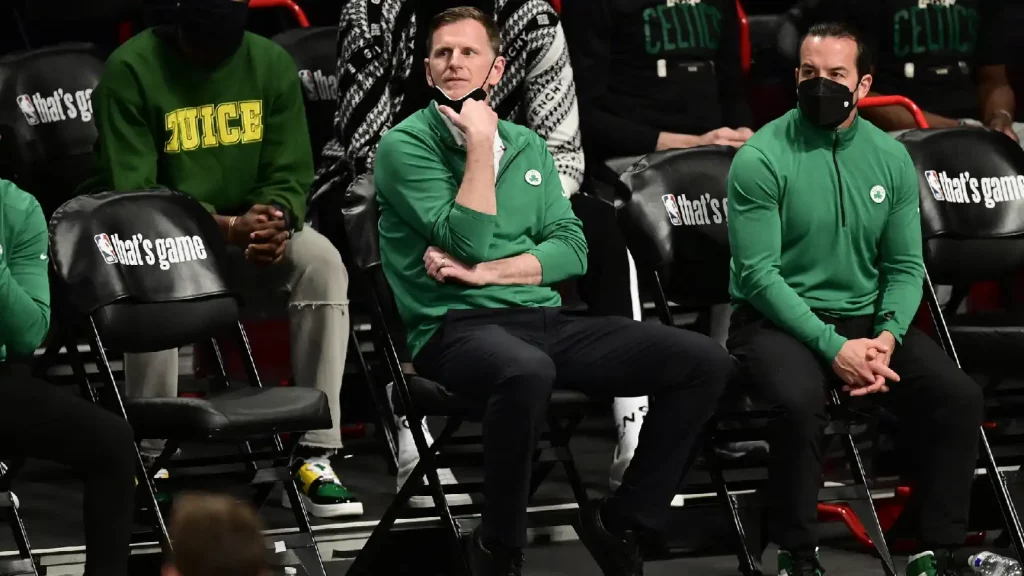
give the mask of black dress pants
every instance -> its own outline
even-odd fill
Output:
[[[549,399],[554,388],[569,389],[604,398],[652,395],[656,398],[640,432],[638,448],[618,490],[608,501],[616,513],[645,529],[660,531],[689,455],[725,387],[734,363],[723,348],[708,338],[695,332],[621,318],[573,317],[551,307],[448,312],[440,328],[414,360],[417,372],[484,406],[483,431],[485,482],[484,538],[511,547],[523,547],[526,535],[526,513],[532,459],[539,433],[544,427]]]
[[[7,458],[38,458],[69,466],[84,482],[84,523],[87,558],[85,573],[89,576],[127,576],[134,505],[135,452],[133,431],[127,422],[113,413],[31,376],[27,366],[0,362],[0,456]]]
[[[909,455],[907,476],[912,485],[913,526],[917,537],[929,547],[950,547],[962,544],[966,533],[970,490],[977,458],[984,403],[981,387],[955,365],[936,342],[912,326],[892,355],[890,366],[902,379],[890,385],[890,391],[864,397],[865,401],[879,402],[897,417],[901,444]],[[766,515],[767,538],[788,551],[810,551],[816,545],[817,495],[821,484],[823,432],[827,422],[826,407],[829,386],[843,386],[829,364],[808,348],[746,307],[735,311],[728,346],[752,378],[764,400],[784,410],[785,416],[779,419],[772,442]],[[852,339],[873,337],[873,317],[863,316],[838,321],[826,319],[842,336]]]

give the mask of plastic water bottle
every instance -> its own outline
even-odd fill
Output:
[[[989,552],[982,552],[969,557],[969,562],[974,574],[981,576],[1022,576],[1022,566],[1015,560]]]

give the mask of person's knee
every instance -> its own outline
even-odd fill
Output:
[[[96,450],[95,459],[103,463],[102,468],[112,473],[116,470],[123,472],[134,470],[135,460],[135,439],[133,429],[127,421],[109,412],[95,422],[91,429],[92,435],[91,443]]]
[[[932,397],[934,401],[940,404],[940,408],[954,409],[964,423],[969,422],[973,425],[980,426],[984,418],[984,407],[985,401],[982,387],[962,370],[956,369],[937,377],[937,386],[930,387],[924,392]]]
[[[516,355],[515,362],[510,364],[502,373],[498,387],[505,397],[521,409],[533,413],[541,412],[545,410],[550,399],[556,377],[556,370],[553,360],[545,354],[539,351]]]
[[[291,257],[292,265],[296,267],[296,285],[292,287],[294,304],[328,304],[347,305],[349,278],[347,270],[337,249],[326,238],[312,230],[304,230],[295,236],[295,243]]]

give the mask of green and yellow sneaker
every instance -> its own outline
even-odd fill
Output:
[[[961,573],[955,569],[950,554],[946,551],[941,551],[937,554],[930,551],[926,551],[909,557],[906,572],[906,576],[957,576]]]
[[[778,576],[822,576],[826,573],[819,561],[818,550],[816,547],[814,555],[806,558],[795,556],[788,551],[783,550],[779,550],[777,560]]]
[[[291,465],[292,474],[304,506],[309,513],[320,518],[330,518],[346,516],[358,516],[363,514],[363,506],[338,479],[328,458],[323,456],[302,459],[296,458]],[[286,491],[282,496],[282,503],[287,508],[291,507]]]

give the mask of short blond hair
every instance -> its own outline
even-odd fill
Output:
[[[263,524],[252,506],[224,495],[201,493],[190,493],[178,498],[172,512],[170,534],[172,540],[174,565],[181,576],[260,576],[270,571],[262,532]]]
[[[433,35],[442,27],[466,20],[472,20],[481,24],[487,33],[490,46],[495,56],[500,55],[501,42],[499,29],[493,17],[477,8],[468,6],[462,6],[447,9],[436,15],[431,22],[427,38],[427,51],[428,57],[432,50]]]

